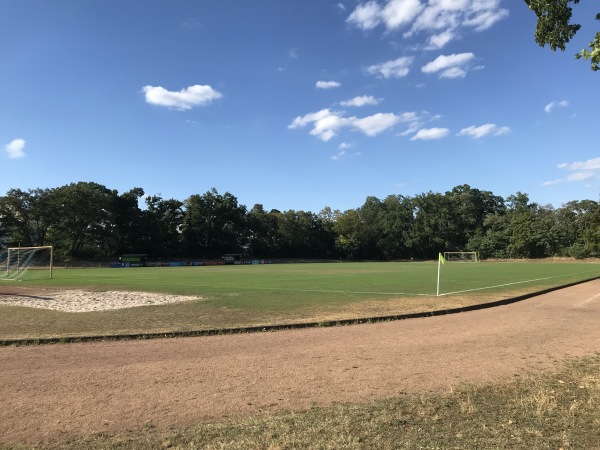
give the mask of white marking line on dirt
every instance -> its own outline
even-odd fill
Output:
[[[586,305],[599,298],[600,298],[600,293],[595,295],[594,295],[591,297],[578,303],[576,306],[580,307]]]
[[[555,276],[541,278],[522,281],[502,284],[499,285],[476,288],[465,290],[445,293],[439,294],[441,296],[464,293],[496,288],[500,287],[504,287],[514,285],[527,283],[531,282],[547,280],[555,278],[559,278],[574,275],[579,275],[587,273],[592,273],[590,272],[584,272],[582,273],[573,273]]]

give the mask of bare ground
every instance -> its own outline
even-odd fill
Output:
[[[508,306],[453,315],[384,323],[255,334],[160,340],[0,348],[0,444],[42,442],[99,432],[114,433],[137,429],[146,423],[160,428],[172,426],[182,427],[196,423],[300,409],[337,402],[360,402],[394,395],[400,392],[418,392],[444,389],[462,382],[479,384],[536,371],[555,369],[566,358],[600,352],[600,279]]]

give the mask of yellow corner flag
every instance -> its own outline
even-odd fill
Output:
[[[439,254],[439,262],[441,262],[441,264],[445,264],[445,259],[441,252]]]

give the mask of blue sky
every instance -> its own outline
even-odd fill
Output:
[[[534,202],[558,206],[570,200],[598,199],[600,191],[600,144],[598,140],[600,74],[573,56],[590,42],[600,23],[593,20],[599,3],[584,1],[574,7],[574,20],[583,26],[564,53],[540,48],[533,40],[536,18],[523,1],[479,0],[257,0],[250,2],[227,0],[155,0],[133,1],[101,0],[0,0],[0,196],[12,188],[56,187],[78,181],[94,181],[121,192],[140,186],[149,194],[182,200],[213,188],[231,193],[250,209],[257,202],[268,208],[320,211],[324,206],[342,210],[361,206],[367,196],[412,195],[430,191],[444,192],[461,183],[505,197],[521,190]]]

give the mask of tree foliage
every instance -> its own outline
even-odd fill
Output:
[[[538,19],[534,36],[536,43],[543,47],[548,44],[552,51],[559,49],[564,51],[566,46],[580,29],[582,25],[571,23],[572,15],[573,11],[570,4],[578,4],[580,0],[525,0],[526,4],[536,15]],[[597,32],[595,36],[589,45],[589,49],[583,49],[574,56],[578,59],[582,58],[591,62],[591,69],[595,71],[599,70],[600,66],[600,32]],[[596,20],[600,20],[600,13],[595,16]]]
[[[97,183],[79,182],[51,189],[9,190],[0,200],[0,246],[54,245],[56,256],[64,258],[110,258],[126,253],[148,253],[154,258],[218,258],[230,252],[258,258],[332,258],[386,260],[435,258],[439,251],[478,251],[483,258],[538,258],[550,256],[600,256],[600,205],[592,200],[571,201],[557,209],[532,203],[527,194],[518,192],[505,198],[462,184],[445,193],[428,192],[414,196],[390,195],[383,200],[373,196],[367,197],[363,205],[343,212],[326,207],[317,214],[309,211],[277,210],[266,211],[260,203],[248,210],[230,193],[221,194],[214,188],[201,195],[195,194],[184,200],[164,199],[159,195],[145,196],[143,188],[135,187],[121,194]]]

